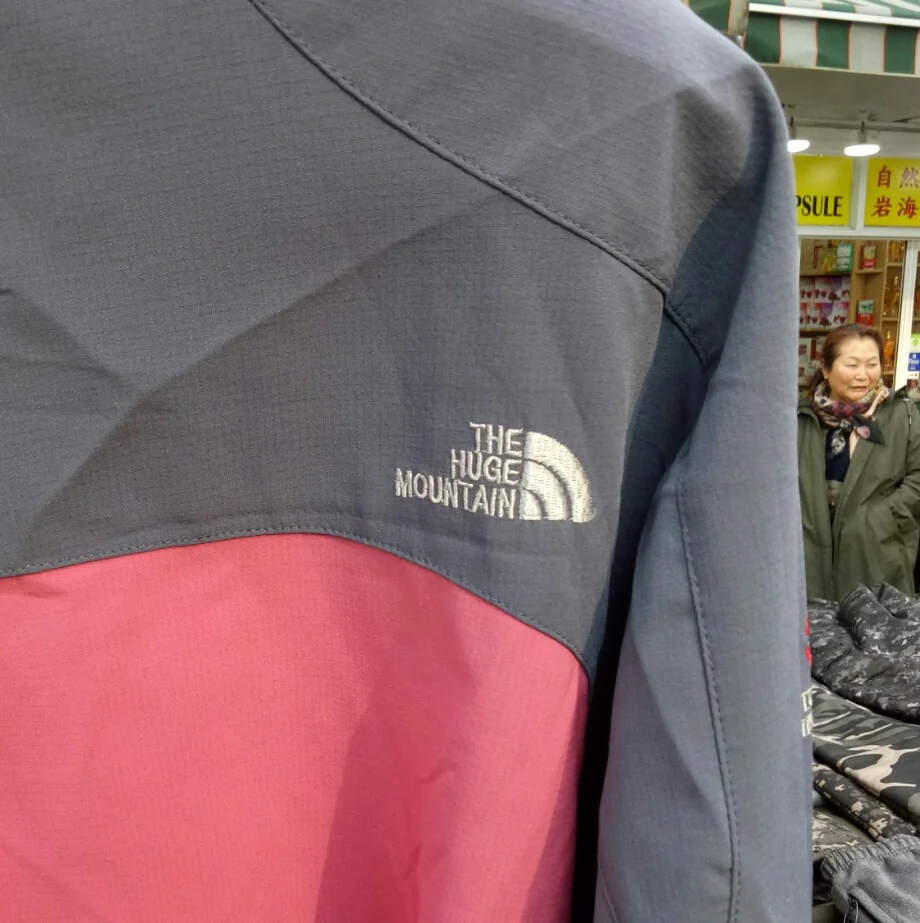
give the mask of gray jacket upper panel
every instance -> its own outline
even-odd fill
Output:
[[[742,55],[670,2],[562,5],[548,2],[260,5],[170,2],[149,6],[55,1],[2,7],[0,191],[0,274],[7,288],[0,315],[0,574],[10,575],[174,544],[277,531],[323,531],[374,543],[432,567],[565,642],[591,667],[616,534],[626,439],[658,337],[663,297],[683,248],[704,216],[740,175],[749,152],[752,100],[770,97],[764,80]],[[701,311],[681,319],[703,363],[719,350],[721,321]],[[473,479],[457,459],[478,449],[487,468]],[[666,66],[660,51],[679,38],[687,51]],[[476,440],[504,432],[499,453]]]
[[[752,139],[752,99],[771,95],[764,77],[745,55],[671,0],[560,2],[553,0],[472,0],[462,3],[439,0],[401,4],[364,0],[344,4],[331,0],[251,0],[287,38],[327,75],[410,135],[489,182],[498,184],[553,219],[615,253],[665,288],[671,284],[684,249],[713,206],[741,178]]]

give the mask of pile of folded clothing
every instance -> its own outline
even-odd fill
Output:
[[[885,585],[877,589],[857,588],[838,605],[817,601],[809,605],[813,659],[814,764],[815,807],[813,828],[816,869],[815,902],[833,901],[841,915],[864,922],[920,923],[920,601]]]

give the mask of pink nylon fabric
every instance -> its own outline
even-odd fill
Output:
[[[145,553],[0,581],[0,921],[36,923],[290,923],[314,920],[332,923],[557,923],[568,918],[577,782],[587,695],[587,681],[575,657],[560,644],[423,567],[358,543],[324,536],[263,536]]]

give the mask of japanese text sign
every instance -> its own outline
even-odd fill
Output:
[[[805,156],[794,157],[797,217],[799,225],[849,226],[850,221],[853,167],[853,159],[848,157]]]
[[[868,165],[865,225],[870,226],[913,227],[920,229],[920,158],[914,159],[882,158],[871,158]]]

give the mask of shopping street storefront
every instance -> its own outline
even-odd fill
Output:
[[[796,201],[800,237],[799,370],[803,381],[816,365],[825,333],[843,323],[861,321],[879,329],[884,342],[886,379],[897,388],[920,378],[920,291],[917,272],[920,253],[920,68],[920,0],[760,0],[685,0],[702,18],[741,46],[766,69],[786,109],[796,172]]]

